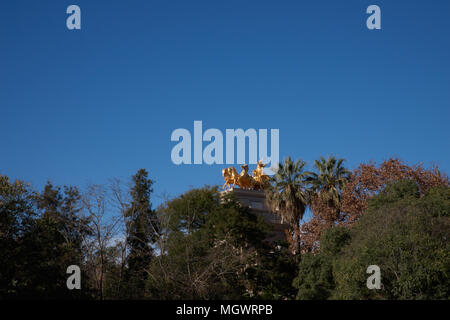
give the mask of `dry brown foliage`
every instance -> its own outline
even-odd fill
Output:
[[[373,162],[366,164],[362,164],[352,172],[350,180],[342,191],[340,207],[336,208],[328,204],[323,202],[315,195],[312,196],[310,206],[313,213],[313,218],[301,226],[301,240],[302,252],[313,252],[319,250],[319,240],[323,231],[334,225],[351,226],[367,210],[367,200],[377,194],[387,183],[406,179],[414,181],[418,184],[421,197],[427,193],[431,188],[439,186],[449,186],[449,178],[435,166],[428,169],[424,167],[422,163],[413,166],[409,166],[395,157],[385,161],[378,166]]]

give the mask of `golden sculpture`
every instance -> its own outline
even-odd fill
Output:
[[[254,190],[260,190],[266,188],[268,185],[270,177],[264,174],[264,168],[266,165],[262,163],[262,160],[259,160],[257,164],[257,168],[252,171],[252,177],[248,173],[249,168],[247,164],[242,165],[241,168],[242,170],[240,176],[234,167],[229,167],[222,170],[222,174],[224,178],[225,182],[222,189],[233,189],[237,184],[241,189]]]

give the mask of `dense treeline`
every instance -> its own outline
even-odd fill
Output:
[[[369,201],[367,213],[350,228],[335,226],[327,230],[321,238],[321,250],[318,254],[308,253],[303,256],[299,268],[299,272],[294,284],[298,289],[297,299],[448,299],[450,295],[450,245],[448,240],[450,235],[450,189],[442,187],[432,189],[424,197],[420,197],[417,184],[412,181],[403,180],[386,185],[385,189]],[[369,265],[378,265],[382,272],[382,290],[370,290],[364,285],[368,276],[365,271]]]
[[[116,179],[105,185],[91,185],[83,190],[68,186],[60,187],[48,182],[42,191],[33,190],[26,182],[10,180],[6,175],[0,175],[0,298],[67,299],[449,299],[450,248],[448,241],[450,234],[450,191],[448,178],[436,168],[427,169],[420,165],[410,166],[394,158],[379,164],[363,164],[351,172],[344,167],[344,160],[329,157],[315,161],[312,172],[306,171],[306,162],[287,159],[280,165],[266,192],[268,204],[287,224],[286,241],[273,243],[266,240],[272,228],[229,195],[223,196],[216,186],[193,189],[173,199],[167,199],[157,208],[152,208],[153,182],[142,168],[127,183]],[[366,288],[366,267],[377,264],[381,269],[382,287],[379,291]],[[67,290],[68,265],[81,266],[82,290]],[[304,222],[305,213],[309,210],[313,217]]]

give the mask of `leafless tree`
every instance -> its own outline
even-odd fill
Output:
[[[111,246],[114,239],[118,234],[120,222],[120,216],[116,215],[111,204],[108,188],[102,185],[93,184],[88,186],[86,191],[82,197],[82,202],[84,215],[89,219],[90,237],[85,237],[84,242],[88,257],[88,264],[94,277],[94,281],[99,292],[100,299],[104,298],[104,291],[105,266],[107,262],[107,249]]]

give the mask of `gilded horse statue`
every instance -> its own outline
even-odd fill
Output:
[[[264,168],[266,165],[262,163],[261,159],[257,164],[257,168],[252,171],[252,177],[248,173],[249,169],[247,163],[241,166],[242,171],[239,176],[236,169],[233,167],[226,168],[222,170],[222,174],[224,178],[225,182],[222,189],[233,189],[236,185],[243,189],[247,189],[260,190],[265,189],[268,185],[270,177],[264,174]]]
[[[257,164],[257,168],[252,172],[254,182],[252,187],[256,190],[260,189],[264,189],[268,186],[270,178],[269,176],[264,174],[264,168],[266,165],[262,163],[262,160],[259,160]]]
[[[230,167],[222,170],[222,174],[225,180],[225,184],[223,185],[223,189],[225,189],[228,187],[229,189],[233,189],[236,184],[238,183],[239,175],[234,167]]]
[[[241,169],[242,169],[241,173],[239,177],[238,184],[240,188],[245,189],[252,189],[253,185],[253,177],[251,177],[248,173],[248,171],[249,169],[247,164],[243,164],[245,165],[241,165]]]

